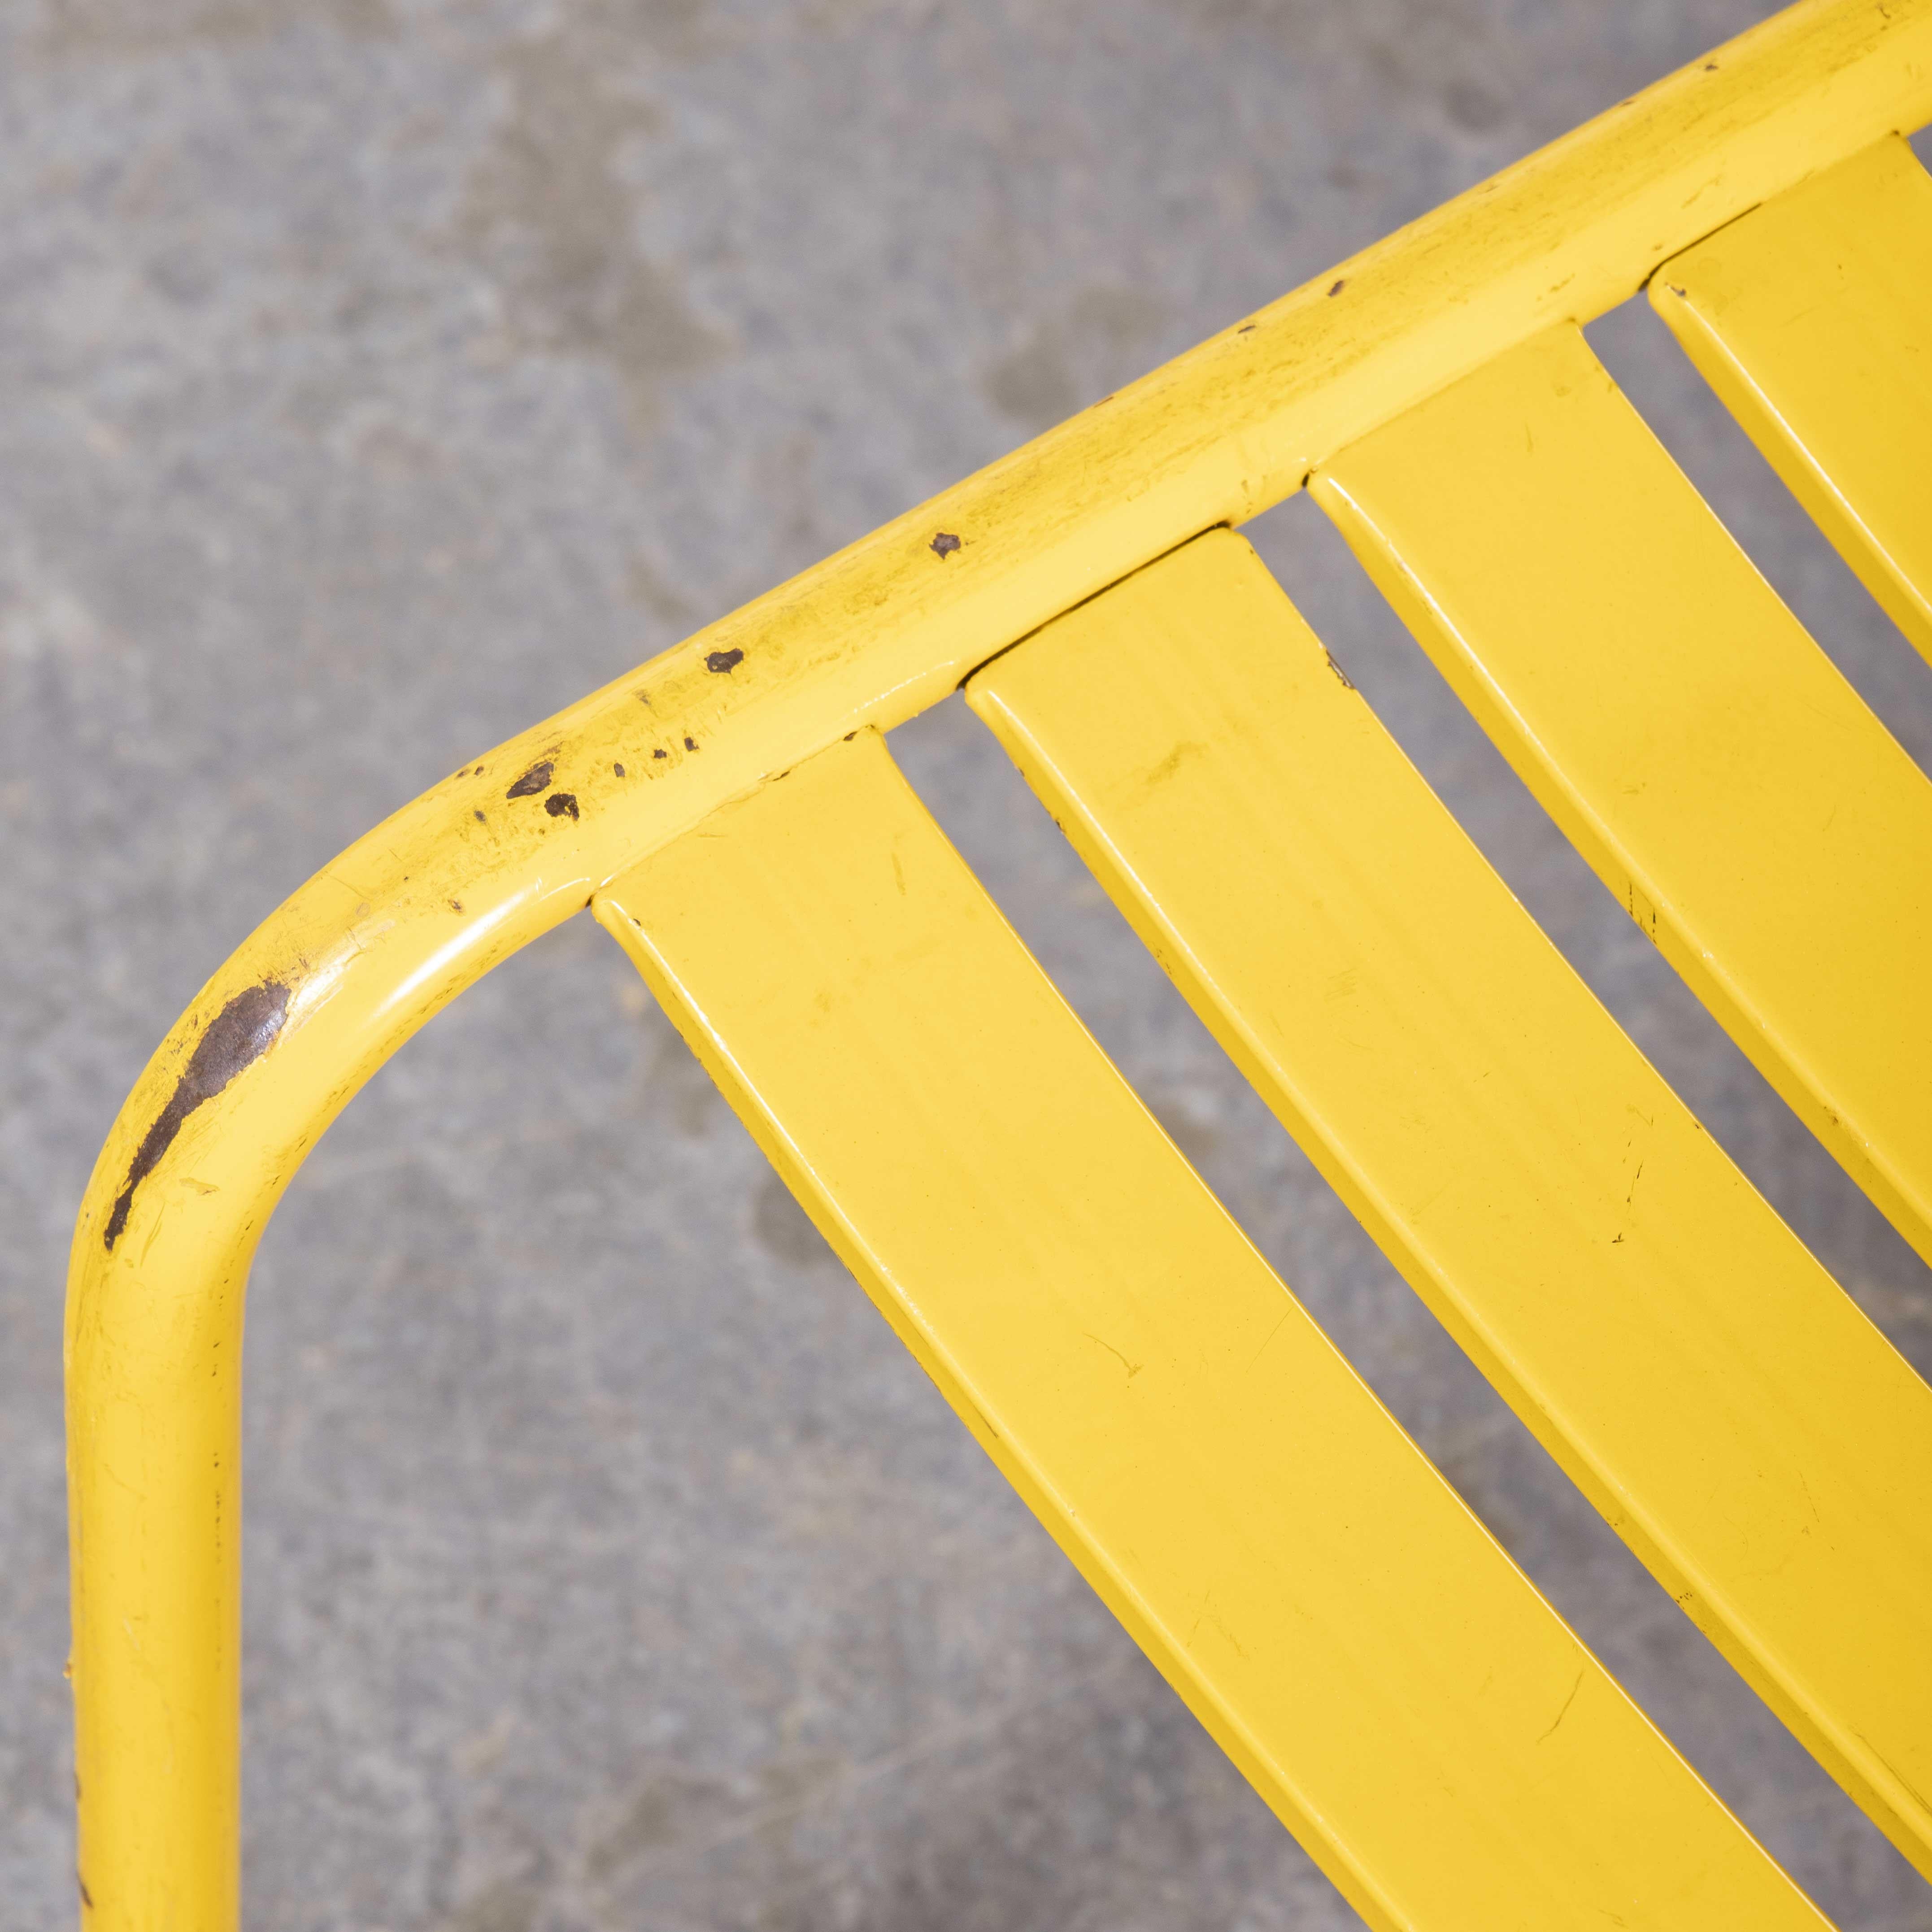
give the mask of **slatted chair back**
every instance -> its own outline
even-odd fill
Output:
[[[266,1216],[329,1120],[404,1037],[512,950],[587,906],[620,943],[808,1212],[970,1430],[1181,1696],[1368,1922],[1380,1928],[1792,1928],[1823,1922],[1509,1561],[1276,1278],[1088,1036],[895,769],[883,733],[960,687],[1225,1048],[1470,1357],[1669,1592],[1920,1871],[1932,1876],[1932,1394],[1759,1196],[1539,932],[1350,686],[1234,527],[1306,485],[1553,818],[1751,1058],[1923,1256],[1932,1252],[1932,788],[1762,580],[1594,358],[1580,326],[1640,290],[1898,622],[1932,652],[1932,184],[1900,137],[1932,116],[1932,0],[1808,0],[444,781],[304,885],[214,976],[145,1071],[101,1153],[76,1230],[68,1326],[81,1874],[87,1921],[112,1932],[230,1932],[238,1922],[239,1372],[244,1277]]]

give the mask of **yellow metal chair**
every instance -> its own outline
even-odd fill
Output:
[[[1684,1608],[1922,1874],[1932,1862],[1932,1395],[1772,1212],[1570,971],[1428,790],[1232,527],[1307,485],[1539,798],[1734,1037],[1922,1256],[1932,1252],[1932,789],[1738,551],[1594,358],[1579,326],[1640,289],[1887,609],[1932,654],[1932,184],[1900,137],[1932,116],[1932,0],[1808,0],[457,773],[356,844],[280,908],[211,981],[144,1072],[99,1158],[75,1236],[68,1334],[82,1900],[112,1932],[230,1932],[238,1921],[238,1413],[244,1283],[263,1223],[298,1163],[358,1087],[429,1016],[515,948],[588,906],[622,945],[801,1201],[970,1429],[1181,1695],[1361,1913],[1377,1927],[1777,1928],[1823,1922],[1512,1565],[1276,1280],[1102,1055],[896,771],[881,734],[962,686],[1101,880],[1252,1082],[1503,1396]]]

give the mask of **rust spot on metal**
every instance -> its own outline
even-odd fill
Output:
[[[554,769],[554,761],[546,758],[533,765],[514,782],[506,791],[506,797],[512,800],[542,793],[550,784]]]
[[[962,540],[957,535],[942,531],[935,534],[928,546],[933,553],[943,560],[962,548]]]
[[[279,1034],[286,1016],[290,988],[282,982],[268,981],[248,988],[231,998],[203,1033],[166,1106],[144,1136],[132,1162],[104,1231],[104,1245],[110,1253],[126,1225],[135,1190],[165,1154],[189,1115],[205,1102],[220,1094],[237,1075],[266,1053]]]
[[[574,794],[558,791],[544,800],[544,809],[553,818],[567,815],[574,821],[579,818],[578,803]]]
[[[698,748],[696,741],[687,734],[683,739],[684,747],[687,751],[694,752]]]
[[[744,661],[744,653],[742,649],[734,648],[726,650],[712,651],[707,655],[705,662],[706,670],[714,674],[728,674]]]
[[[1338,278],[1330,286],[1327,292],[1328,297],[1332,298],[1340,294],[1346,286],[1346,278]]]
[[[661,748],[653,748],[652,755],[654,760],[664,760],[668,759],[668,753]]]

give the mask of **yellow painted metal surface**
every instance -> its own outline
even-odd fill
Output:
[[[67,1333],[80,1871],[100,1932],[233,1932],[236,1910],[239,1355],[246,1274],[262,1226],[296,1168],[341,1107],[416,1028],[506,956],[586,905],[599,885],[727,800],[862,726],[897,724],[936,700],[995,652],[1199,530],[1268,508],[1328,454],[1489,356],[1565,315],[1588,319],[1637,290],[1658,263],[1817,169],[1932,116],[1932,0],[1808,0],[1665,81],[453,775],[382,824],[298,891],[214,975],[143,1071],[104,1148],[80,1211],[70,1270]]]
[[[1563,328],[1511,352],[1344,452],[1316,477],[1315,491],[1447,677],[1570,838],[1742,1047],[1923,1256],[1932,1261],[1932,787],[1777,598],[1618,391],[1575,328]]]
[[[1650,280],[1649,298],[1696,364],[1797,496],[1908,636],[1932,659],[1932,181],[1903,139],[1894,135],[1772,200],[1666,264]]]
[[[868,732],[725,808],[604,889],[596,908],[805,1205],[985,1447],[1175,1686],[1372,1924],[1389,1928],[1766,1928],[1821,1922],[1522,1578],[1266,1267],[1080,1026]]]
[[[968,693],[1111,894],[1246,1075],[1460,1342],[1650,1569],[1922,1870],[1932,1873],[1932,1393],[1776,1217],[1562,959],[1435,798],[1240,537],[1208,535],[1051,625],[975,675]]]

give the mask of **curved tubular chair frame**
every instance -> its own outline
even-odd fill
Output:
[[[1810,174],[1932,116],[1932,5],[1925,0],[1808,0],[1280,300],[443,781],[370,832],[292,895],[214,974],[152,1058],[106,1139],[84,1199],[73,1248],[66,1333],[81,1886],[88,1919],[100,1928],[229,1932],[238,1922],[239,1416],[244,1288],[256,1240],[283,1189],[338,1111],[401,1042],[464,988],[517,949],[586,907],[607,881],[714,811],[863,726],[889,729],[944,697],[1006,646],[1214,526],[1238,525],[1292,495],[1332,454],[1508,349],[1564,320],[1586,322],[1640,290],[1659,264]]]

